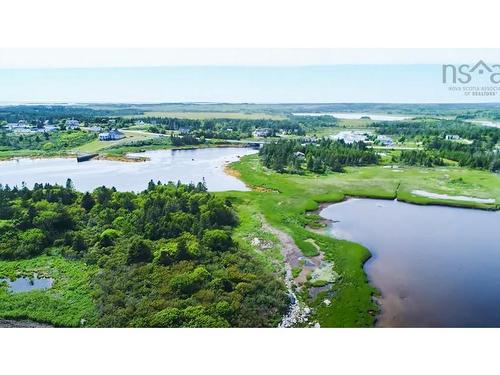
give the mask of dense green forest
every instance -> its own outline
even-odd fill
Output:
[[[375,128],[378,134],[389,135],[403,136],[407,139],[423,140],[432,137],[436,137],[445,138],[446,135],[457,135],[461,138],[470,140],[483,142],[487,145],[493,146],[499,142],[500,138],[500,129],[498,128],[472,125],[462,121],[438,119],[423,119],[425,120],[405,121],[395,121],[375,122],[370,126]]]
[[[433,153],[423,150],[402,150],[400,155],[399,160],[402,164],[425,167],[440,166],[444,165],[443,160],[438,156]]]
[[[496,147],[500,139],[500,128],[478,126],[455,120],[444,120],[429,119],[425,120],[400,122],[375,122],[371,126],[375,127],[378,134],[397,136],[401,139],[422,141],[425,151],[410,151],[402,152],[400,159],[404,164],[425,166],[442,165],[442,159],[447,159],[457,162],[460,166],[488,170],[495,172],[500,171],[500,156]],[[457,136],[458,140],[448,140],[445,136]]]
[[[338,172],[342,172],[344,166],[359,166],[378,163],[379,157],[375,151],[366,147],[363,142],[357,142],[350,144],[346,143],[342,140],[321,139],[318,143],[303,143],[299,140],[281,140],[277,142],[265,144],[260,151],[260,156],[262,161],[265,166],[279,172],[303,173],[304,169],[316,173],[324,173],[328,171]]]
[[[104,118],[107,116],[122,116],[127,115],[142,114],[143,112],[136,109],[127,108],[121,105],[115,105],[105,108],[93,108],[89,106],[81,105],[77,106],[57,105],[14,105],[10,106],[0,106],[0,122],[3,120],[7,122],[16,122],[20,120],[33,121],[38,121],[42,122],[46,120],[54,122],[72,117],[81,121],[92,121],[99,117]]]
[[[238,139],[251,137],[254,130],[259,129],[269,129],[269,136],[275,136],[282,132],[286,134],[305,135],[303,122],[296,120],[278,120],[258,119],[254,120],[238,119],[208,119],[204,120],[171,118],[159,117],[146,117],[142,119],[145,123],[155,124],[147,129],[156,133],[166,133],[167,131],[176,130],[188,131],[194,136],[199,137],[225,139]],[[332,121],[328,122],[330,127]]]
[[[239,222],[231,203],[207,192],[204,184],[193,185],[149,183],[148,189],[140,193],[119,192],[112,188],[100,187],[89,193],[76,192],[69,179],[66,186],[36,184],[33,189],[0,186],[0,260],[26,259],[46,254],[57,255],[99,268],[92,278],[90,286],[98,316],[95,325],[109,327],[139,326],[144,327],[275,327],[288,306],[288,297],[280,277],[271,273],[253,254],[239,248],[231,237],[233,229]]]
[[[475,141],[471,144],[454,142],[441,139],[442,138],[433,137],[424,143],[425,148],[438,153],[440,157],[456,161],[461,166],[489,170],[493,172],[496,172],[500,171],[500,154],[494,150],[490,150],[480,141]]]

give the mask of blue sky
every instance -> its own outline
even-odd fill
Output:
[[[373,65],[285,66],[188,66],[109,68],[23,69],[0,69],[0,102],[200,102],[258,102],[262,103],[287,102],[471,102],[461,95],[449,92],[447,87],[441,83],[441,64],[398,65]]]
[[[472,64],[481,59],[491,64],[500,62],[500,49],[112,49],[0,49],[0,103],[41,102],[240,102],[274,103],[279,102],[398,102],[402,103],[457,102],[498,102],[497,97],[466,97],[463,92],[453,92],[441,83],[442,64]],[[476,78],[473,84],[481,84]]]

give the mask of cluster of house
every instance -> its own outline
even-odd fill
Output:
[[[331,137],[331,138],[335,140],[343,140],[345,143],[350,144],[358,142],[366,142],[367,140],[367,136],[366,132],[360,131],[343,131]]]
[[[9,123],[4,127],[9,131],[16,133],[26,133],[47,132],[51,132],[60,130],[59,126],[52,124],[51,125],[49,120],[44,120],[42,127],[33,125],[24,120],[20,120],[16,123]],[[67,119],[64,125],[67,130],[74,130],[80,126],[79,120]]]
[[[50,120],[45,120],[42,127],[33,125],[24,120],[21,120],[16,123],[8,123],[5,127],[7,130],[17,134],[24,134],[42,132],[51,132],[58,131],[61,129],[58,125],[50,124]],[[102,128],[99,126],[93,126],[85,128],[88,131],[98,133],[99,140],[105,141],[118,140],[124,138],[124,134],[115,128],[111,129],[110,131],[102,132]],[[73,119],[67,119],[64,124],[64,128],[67,130],[73,130],[80,127],[80,121]],[[110,120],[110,125],[115,123]]]
[[[332,139],[337,140],[343,140],[345,143],[350,144],[358,142],[362,142],[370,144],[374,142],[368,140],[369,134],[363,131],[344,131],[332,136]],[[394,145],[394,141],[389,137],[385,135],[378,135],[376,138],[377,143],[383,146],[389,147]]]
[[[272,135],[272,133],[271,129],[265,128],[258,128],[253,131],[253,137],[267,137],[271,135]]]

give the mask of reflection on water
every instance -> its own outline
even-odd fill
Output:
[[[440,326],[445,327],[500,326],[500,230],[500,212],[432,206],[420,206],[394,201],[367,199],[351,199],[341,203],[331,205],[320,212],[322,217],[339,222],[332,223],[329,229],[334,236],[361,243],[369,249],[373,256],[364,266],[369,279],[382,293],[380,300],[382,311],[378,321],[378,326]]]
[[[65,184],[67,178],[71,178],[76,188],[81,191],[92,190],[99,186],[113,186],[122,191],[141,191],[147,188],[147,184],[150,180],[166,182],[170,181],[188,183],[197,183],[205,180],[209,191],[248,190],[244,184],[235,177],[227,175],[224,171],[225,164],[238,160],[239,157],[258,152],[248,148],[205,148],[186,150],[162,150],[131,154],[132,158],[138,156],[150,158],[145,162],[128,162],[101,160],[92,160],[85,162],[77,163],[76,159],[55,158],[41,159],[33,159],[25,158],[0,162],[0,184],[19,185],[24,181],[30,188],[36,183],[52,183]]]
[[[35,275],[32,277],[20,277],[12,280],[5,278],[0,279],[0,283],[6,283],[10,292],[15,293],[27,292],[32,290],[49,289],[53,283],[53,279],[47,278],[42,277],[40,278]]]

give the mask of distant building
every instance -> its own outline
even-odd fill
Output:
[[[267,137],[271,135],[272,133],[273,132],[269,129],[265,128],[261,128],[254,130],[253,135],[255,137]]]
[[[99,134],[99,140],[104,141],[118,140],[124,138],[125,136],[124,134],[116,129],[112,129],[108,132],[104,132]]]
[[[447,134],[445,137],[446,140],[460,140],[460,136],[452,134]]]
[[[302,137],[301,140],[304,144],[310,143],[314,143],[318,142],[318,139],[315,137]]]
[[[16,123],[9,123],[6,125],[6,129],[11,131],[15,133],[28,133],[32,132],[31,125],[26,122],[27,121],[21,120]]]
[[[65,123],[65,126],[67,130],[72,130],[77,128],[81,125],[80,124],[78,120],[71,119],[67,119]]]
[[[295,152],[294,155],[298,158],[304,158],[305,156],[305,154],[299,151]]]
[[[17,134],[19,133],[23,134],[32,133],[35,131],[29,128],[14,128],[12,131]]]
[[[178,130],[180,134],[187,134],[189,133],[189,129],[187,128],[179,128]]]
[[[378,137],[377,135],[377,140],[381,145],[386,146],[393,146],[394,144],[393,140],[389,137],[385,135],[379,135]]]
[[[93,132],[100,132],[102,131],[102,127],[98,126],[94,126],[86,128],[88,131]]]
[[[355,131],[344,131],[332,136],[332,139],[337,140],[343,140],[345,143],[350,144],[358,142],[366,142],[367,138],[367,136],[365,132]]]
[[[50,132],[57,131],[60,129],[57,126],[53,125],[44,125],[43,128],[38,129],[39,132]]]

